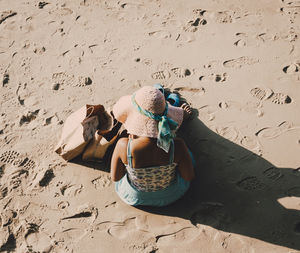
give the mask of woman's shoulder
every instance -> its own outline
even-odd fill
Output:
[[[131,145],[130,145],[132,150],[137,148],[138,149],[146,143],[144,138],[143,140],[142,136],[141,138],[139,138],[131,139]],[[117,144],[119,148],[126,148],[127,150],[128,142],[129,142],[129,138],[127,137],[123,137],[119,139]]]
[[[128,143],[128,139],[127,137],[123,137],[119,139],[116,145],[116,148],[123,149],[123,148],[127,148]]]
[[[116,144],[116,145],[114,149],[114,154],[121,159],[124,164],[128,163],[127,162],[127,149],[128,139],[127,137],[123,137],[121,138],[120,138]]]

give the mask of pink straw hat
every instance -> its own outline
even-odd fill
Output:
[[[157,138],[158,134],[158,121],[155,120],[139,112],[134,106],[131,101],[132,97],[131,95],[121,97],[113,107],[113,113],[116,119],[122,123],[129,133],[139,136],[144,136],[148,137]],[[144,86],[135,93],[135,100],[138,105],[145,110],[149,111],[154,114],[163,115],[166,107],[166,102],[164,96],[161,91],[151,86]],[[184,113],[182,108],[173,106],[168,103],[168,112],[167,116],[173,120],[178,123],[178,127],[182,124],[183,118]]]

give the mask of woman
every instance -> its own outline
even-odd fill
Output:
[[[156,88],[149,86],[145,86],[131,96],[125,96],[120,98],[113,108],[113,112],[116,119],[122,123],[129,133],[128,137],[119,139],[114,150],[111,163],[111,179],[116,182],[115,187],[120,198],[129,205],[140,205],[163,206],[167,205],[182,197],[189,187],[191,181],[194,177],[194,170],[188,149],[183,140],[175,137],[175,132],[182,123],[184,116],[184,109],[180,107],[175,107],[166,102],[163,94]],[[191,109],[186,107],[188,111]]]

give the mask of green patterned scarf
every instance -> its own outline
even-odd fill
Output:
[[[158,131],[157,142],[157,146],[161,148],[166,152],[169,152],[170,145],[172,141],[175,136],[175,131],[179,124],[172,119],[168,117],[167,118],[168,110],[168,104],[166,101],[166,107],[163,116],[161,116],[157,114],[153,114],[153,113],[142,108],[136,103],[135,98],[135,93],[131,97],[132,103],[137,110],[137,111],[146,116],[157,121],[158,121]]]

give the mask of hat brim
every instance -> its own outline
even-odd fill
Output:
[[[136,110],[132,104],[131,99],[131,95],[127,96],[122,96],[113,107],[113,113],[115,117],[119,122],[123,123],[124,127],[127,129],[128,133],[133,134],[138,136],[142,136],[154,138],[157,138],[158,132],[158,123],[157,121],[146,116]],[[183,113],[184,115],[183,109],[179,107],[175,107],[168,103],[168,112],[167,116],[173,120],[178,123],[178,128],[182,124],[183,118]]]

